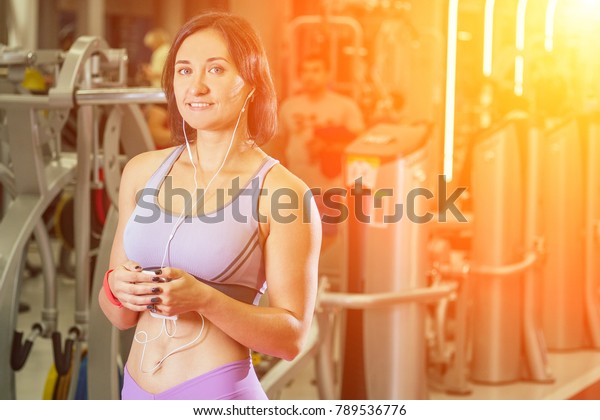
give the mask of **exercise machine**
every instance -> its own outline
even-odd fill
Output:
[[[14,182],[13,197],[0,224],[0,232],[3,240],[0,246],[0,288],[3,325],[0,346],[4,366],[8,366],[12,347],[20,354],[12,357],[23,364],[36,334],[53,337],[55,365],[60,376],[72,371],[68,395],[71,399],[75,396],[82,352],[89,337],[90,293],[90,193],[92,185],[98,186],[102,155],[99,136],[99,106],[111,106],[112,136],[121,126],[115,120],[127,119],[119,133],[128,138],[121,143],[129,157],[152,148],[153,144],[142,113],[136,105],[114,105],[114,89],[125,86],[127,57],[124,50],[110,49],[102,39],[94,37],[80,37],[67,53],[53,52],[60,69],[55,72],[55,85],[44,95],[0,94],[0,107],[5,113],[5,123],[9,146],[9,165],[5,171]],[[55,330],[57,311],[54,278],[54,270],[50,268],[50,256],[44,259],[46,305],[42,322],[36,326],[23,347],[20,336],[11,337],[16,324],[16,311],[19,293],[19,268],[24,247],[44,211],[65,187],[75,181],[74,223],[76,283],[75,319],[63,347],[61,335]],[[64,152],[61,148],[60,133],[70,110],[77,105],[77,153]],[[113,200],[118,189],[118,167],[122,160],[113,142],[111,156],[104,155],[103,166],[107,168],[106,182]],[[21,61],[16,63],[18,53],[11,51],[8,75],[12,75],[19,69],[36,63],[35,57],[48,57],[48,52],[20,53]],[[15,398],[13,369],[1,369],[0,394],[5,398]],[[134,89],[121,94],[122,98],[142,96],[146,98],[163,95],[160,91],[146,92]]]

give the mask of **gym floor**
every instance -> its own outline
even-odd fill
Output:
[[[550,353],[548,357],[556,381],[551,384],[537,384],[526,382],[520,382],[499,386],[472,384],[472,394],[463,396],[451,395],[430,388],[429,395],[430,399],[565,399],[569,398],[580,399],[600,399],[600,352],[589,350],[572,352]],[[38,338],[32,348],[30,356],[22,370],[16,373],[16,383],[17,399],[41,400],[50,367],[53,363],[51,343],[49,339]],[[30,310],[19,315],[17,321],[17,329],[28,334],[32,325],[40,320],[40,311],[43,301],[43,287],[41,274],[34,277],[26,277],[22,283],[21,301],[30,306]],[[58,273],[57,280],[59,292],[58,299],[59,309],[58,329],[64,334],[73,323],[75,288],[74,279]],[[288,400],[319,399],[315,383],[314,367],[309,366],[282,391],[280,398]],[[35,266],[40,262],[35,243],[31,243],[27,260]],[[54,241],[56,256],[59,251],[58,246]]]

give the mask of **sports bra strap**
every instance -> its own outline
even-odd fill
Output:
[[[157,169],[148,181],[146,187],[151,188],[158,189],[158,188],[184,149],[184,145],[177,146]],[[279,163],[277,159],[267,156],[264,162],[259,169],[256,176],[259,180],[259,185],[261,189],[266,175],[272,167]]]
[[[261,189],[262,189],[264,182],[264,180],[267,174],[275,165],[279,163],[279,161],[269,156],[267,157],[266,157],[264,162],[261,167],[258,171],[256,175],[256,176],[259,180],[259,185]]]
[[[158,190],[163,181],[167,174],[171,169],[174,164],[181,154],[184,148],[184,145],[180,145],[173,150],[169,156],[165,159],[154,173],[147,182],[146,187],[147,188]]]
[[[268,173],[279,161],[269,156],[267,156],[253,179],[257,181],[257,185],[254,184],[249,187],[253,189],[252,202],[253,214],[252,223],[256,224],[259,219],[258,210],[258,203],[261,191],[262,191],[265,178]]]

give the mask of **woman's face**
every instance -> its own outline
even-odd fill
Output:
[[[218,31],[211,29],[207,29],[194,33],[185,39],[178,50],[175,60],[173,87],[178,110],[187,124],[198,130],[218,131],[233,128],[251,88],[243,80],[230,55],[226,43]]]

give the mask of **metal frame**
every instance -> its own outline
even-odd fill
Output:
[[[110,50],[103,39],[92,37],[80,37],[65,56],[56,86],[45,96],[0,94],[0,106],[6,113],[6,131],[10,148],[10,160],[12,169],[2,166],[3,181],[15,194],[0,223],[0,311],[3,326],[0,336],[0,365],[8,367],[0,370],[0,398],[15,399],[14,373],[9,364],[20,289],[19,270],[25,246],[33,231],[40,242],[44,264],[45,296],[42,318],[46,327],[44,335],[55,331],[57,313],[56,302],[55,272],[47,236],[41,217],[46,208],[67,184],[77,179],[75,198],[76,288],[75,323],[69,334],[76,344],[69,397],[74,397],[78,380],[81,344],[87,340],[90,308],[89,294],[90,222],[90,197],[92,158],[99,154],[94,109],[96,105],[119,102],[114,96],[121,97],[121,103],[164,102],[164,95],[156,88],[153,92],[130,90],[139,98],[132,101],[126,92],[117,89],[107,90],[105,86],[122,86],[124,82],[126,57],[123,50]],[[134,154],[154,147],[142,113],[136,105],[121,105],[122,114],[134,124],[123,124],[123,132],[142,140],[140,145],[130,141],[125,150]],[[76,154],[61,152],[58,137],[70,110],[76,103],[80,106],[78,116],[78,141]],[[43,155],[39,144],[46,133],[41,129],[47,129],[55,142],[50,159]],[[106,81],[95,76],[102,65],[114,67],[118,73],[117,81]],[[39,111],[48,111],[47,121],[39,121]],[[109,183],[113,191],[119,186],[113,177]],[[28,63],[36,54],[23,54]],[[109,214],[109,228],[113,216]],[[40,51],[42,58],[49,55]],[[94,90],[94,86],[105,87]]]
[[[401,292],[379,293],[352,293],[330,292],[324,291],[319,294],[317,305],[317,317],[319,329],[317,368],[317,379],[320,399],[339,399],[336,383],[336,376],[334,372],[333,345],[332,346],[334,318],[330,315],[339,310],[356,309],[365,310],[378,309],[397,305],[416,304],[430,304],[448,298],[457,292],[456,285],[447,284],[437,286],[407,290]]]
[[[14,379],[14,372],[8,368],[14,329],[16,325],[16,314],[18,310],[18,298],[20,290],[19,275],[21,260],[26,243],[35,229],[38,238],[43,240],[43,234],[38,233],[43,212],[52,201],[74,177],[76,161],[72,156],[63,155],[46,165],[39,147],[38,125],[34,113],[39,109],[44,109],[49,103],[41,98],[10,98],[11,95],[0,95],[0,107],[6,109],[11,158],[14,170],[14,190],[16,195],[8,206],[0,225],[0,309],[1,320],[5,327],[0,329],[0,364],[7,367],[0,370],[0,396],[7,399],[15,398]],[[55,307],[52,295],[48,295],[44,303]],[[50,323],[55,315],[50,308],[46,308]],[[46,277],[51,270],[44,262],[44,273]],[[46,278],[47,286],[51,286],[53,276]],[[22,99],[30,99],[28,103]]]
[[[588,135],[587,158],[587,170],[585,224],[586,231],[585,240],[586,263],[585,270],[585,301],[593,347],[600,348],[600,301],[598,297],[598,287],[600,287],[600,191],[600,125],[597,115],[591,118]]]

